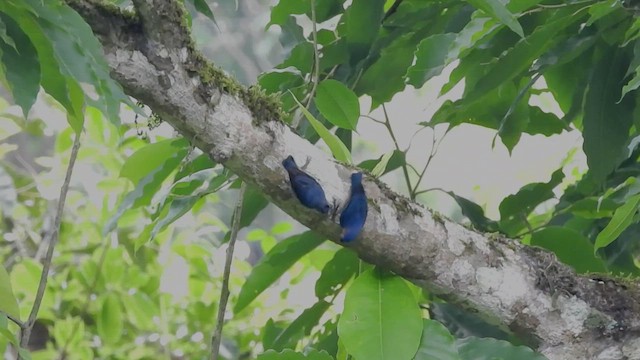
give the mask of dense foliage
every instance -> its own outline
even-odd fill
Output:
[[[164,136],[158,129],[141,138],[142,121],[122,121],[121,103],[145,115],[111,78],[99,43],[84,20],[62,1],[0,0],[0,73],[4,86],[0,108],[0,217],[0,354],[18,350],[23,358],[198,359],[207,357],[214,327],[233,205],[241,180],[190,146],[186,139]],[[494,129],[498,139],[511,152],[524,134],[552,136],[568,131],[581,131],[588,170],[568,185],[563,167],[549,175],[549,182],[529,184],[500,202],[500,219],[489,219],[477,203],[449,192],[472,226],[482,232],[500,232],[525,243],[547,248],[580,273],[596,272],[637,277],[637,238],[640,233],[639,134],[637,98],[640,79],[640,9],[634,1],[448,0],[281,0],[271,9],[269,26],[281,28],[280,42],[290,52],[283,62],[256,80],[267,93],[278,94],[288,118],[283,119],[310,142],[324,142],[337,160],[351,162],[354,145],[368,134],[357,135],[358,122],[367,117],[359,101],[369,96],[372,109],[383,108],[407,87],[441,86],[440,94],[447,98],[430,120],[391,118],[378,119],[396,143],[397,149],[356,165],[376,176],[396,174],[403,179],[402,191],[415,201],[425,190],[420,185],[426,170],[406,162],[406,150],[398,146],[392,129],[404,120],[431,130],[453,128],[465,123]],[[354,253],[271,213],[275,210],[255,188],[247,188],[238,224],[243,230],[230,278],[230,309],[224,329],[223,358],[296,359],[539,359],[543,357],[522,344],[534,345],[421,290],[401,278],[361,262]],[[54,218],[59,189],[77,136],[83,139],[62,220],[51,272],[28,350],[19,347],[19,327],[10,319],[26,321],[35,300],[47,242],[58,235]],[[192,0],[185,4],[194,14],[201,13],[213,20],[212,2]],[[35,101],[58,110],[32,111]],[[452,69],[445,82],[429,81]],[[451,96],[459,86],[463,85],[463,96]],[[435,148],[424,147],[430,161]],[[64,123],[54,115],[60,113],[68,120]],[[150,116],[150,128],[159,120]]]

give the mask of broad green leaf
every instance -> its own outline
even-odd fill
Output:
[[[337,251],[332,259],[326,263],[321,272],[320,276],[316,282],[315,289],[315,293],[318,298],[322,299],[333,294],[351,279],[358,271],[359,260],[356,254],[351,250],[347,248],[344,248]]]
[[[307,14],[308,18],[311,19],[311,0],[280,0],[277,5],[273,6],[271,10],[271,18],[268,26],[275,24],[277,25],[281,25],[285,24],[290,15],[294,15]],[[322,22],[339,13],[342,11],[342,4],[345,0],[324,0],[322,1],[315,1],[316,18],[316,22]]]
[[[459,360],[461,359],[458,353],[457,347],[455,343],[455,339],[449,332],[446,327],[437,321],[428,319],[423,320],[424,327],[420,346],[415,356],[414,360]]]
[[[337,320],[330,320],[324,323],[320,331],[312,335],[314,342],[311,347],[318,350],[323,350],[329,353],[330,355],[335,356],[337,355],[338,347]]]
[[[301,315],[296,318],[287,328],[276,336],[273,342],[272,347],[273,350],[280,351],[286,348],[291,348],[295,349],[296,344],[306,336],[309,336],[313,327],[317,325],[322,315],[324,314],[331,304],[322,300],[321,300],[309,308],[304,310]]]
[[[507,196],[500,204],[499,209],[502,221],[524,215],[528,215],[536,206],[545,201],[554,197],[552,190],[561,183],[564,178],[563,170],[558,168],[551,176],[550,182],[542,183],[533,183],[523,186],[516,194]]]
[[[189,145],[188,141],[183,137],[178,139],[169,139],[146,145],[138,150],[127,158],[121,169],[120,176],[131,180],[134,185],[151,172],[166,163],[168,158],[180,158],[180,161],[186,155]],[[180,156],[176,156],[176,154],[183,154]]]
[[[386,170],[388,163],[393,155],[394,155],[395,151],[391,151],[383,155],[378,164],[374,167],[372,171],[372,175],[375,177],[379,177],[384,174],[385,169]]]
[[[577,231],[567,228],[555,226],[551,226],[535,232],[532,235],[530,243],[532,245],[543,247],[554,252],[561,261],[573,267],[578,273],[599,272],[607,272],[604,264],[600,258],[594,254],[594,247],[591,241]]]
[[[581,19],[581,13],[573,14],[576,9],[568,8],[559,11],[549,18],[548,22],[538,28],[531,34],[525,38],[521,39],[514,47],[508,50],[495,62],[488,67],[488,70],[484,76],[478,80],[472,92],[464,91],[469,95],[464,98],[468,101],[476,100],[484,96],[497,87],[520,74],[531,66],[533,62],[552,46],[562,39],[558,33]]]
[[[96,320],[97,324],[98,333],[103,341],[107,344],[117,344],[122,335],[123,323],[122,308],[118,296],[114,293],[107,293],[103,300],[101,309]]]
[[[462,360],[494,360],[498,359],[511,360],[547,360],[545,357],[524,346],[516,346],[507,341],[488,338],[482,338],[471,337],[457,340],[458,351]]]
[[[405,88],[405,75],[412,64],[415,50],[418,40],[411,34],[407,34],[400,37],[388,46],[383,49],[380,57],[368,68],[364,72],[354,88],[356,94],[367,94],[371,96],[373,101],[372,109],[381,104],[390,101],[395,94],[401,91]]]
[[[590,174],[596,182],[602,182],[617,166],[626,150],[626,144],[633,119],[633,100],[626,98],[619,102],[621,95],[620,85],[624,77],[626,69],[626,61],[621,50],[610,48],[604,53],[602,58],[593,68],[584,103],[583,136],[584,140],[583,147],[586,156]]]
[[[338,323],[338,333],[348,352],[356,358],[372,360],[393,359],[393,360],[410,359],[415,355],[420,343],[423,326],[421,312],[413,294],[402,278],[381,272],[378,268],[362,273],[352,284],[346,293],[343,312]]]
[[[181,139],[155,143],[162,145],[154,147],[167,157],[162,157],[160,161],[149,154],[144,150],[155,144],[145,146],[129,158],[123,167],[120,176],[129,178],[135,184],[134,189],[127,193],[120,203],[115,213],[107,222],[103,230],[103,234],[107,234],[116,228],[118,221],[127,210],[142,206],[148,205],[151,201],[152,197],[157,193],[165,179],[176,169],[188,152],[186,148],[178,146],[174,146],[183,142]],[[158,164],[156,168],[153,168],[147,173],[142,172],[148,170],[147,165],[144,160],[148,163],[154,165]],[[138,171],[132,167],[137,164],[144,171]]]
[[[385,0],[353,0],[351,4],[345,11],[340,21],[341,23],[338,27],[338,31],[341,37],[346,39],[351,57],[350,63],[354,65],[366,57],[372,44],[378,35],[378,33],[384,13],[383,8]]]
[[[157,329],[154,323],[153,318],[161,315],[158,307],[145,292],[137,292],[134,294],[121,296],[122,303],[127,314],[127,319],[137,328],[143,330],[152,331]]]
[[[459,196],[452,192],[447,192],[456,202],[460,207],[463,214],[465,216],[469,219],[475,228],[484,232],[494,232],[498,230],[498,223],[488,218],[484,214],[484,210],[477,204],[463,197]]]
[[[601,248],[605,247],[615,241],[622,232],[633,223],[634,217],[640,204],[640,194],[637,194],[628,199],[625,204],[618,208],[615,212],[609,223],[597,236],[594,247],[594,252]]]
[[[234,313],[238,313],[251,303],[255,298],[273,283],[299,259],[324,242],[325,238],[318,235],[311,231],[308,231],[304,233],[290,237],[281,241],[254,266],[250,274],[242,287],[234,308]]]
[[[394,150],[391,157],[387,163],[385,168],[381,176],[401,167],[406,164],[405,156],[404,152],[398,150]],[[357,165],[359,166],[357,167],[371,171],[383,160],[384,155],[377,159],[366,160]]]
[[[312,43],[307,41],[303,41],[305,42],[298,43],[291,51],[289,55],[285,61],[281,64],[276,67],[278,69],[289,69],[294,68],[298,69],[303,76],[307,74],[311,73],[313,67],[314,55],[314,47]]]
[[[529,120],[525,132],[532,135],[539,134],[549,136],[561,133],[563,130],[568,129],[568,125],[554,114],[545,112],[537,106],[529,106]]]
[[[281,352],[277,352],[273,350],[269,350],[257,356],[256,360],[332,360],[333,358],[327,353],[323,351],[318,351],[313,349],[307,352],[303,353],[293,351],[295,350],[287,349]]]
[[[124,94],[119,84],[110,77],[110,69],[104,56],[102,45],[94,35],[92,30],[80,15],[64,3],[55,1],[45,2],[38,0],[25,0],[34,10],[42,30],[53,46],[55,55],[62,71],[68,77],[73,78],[73,83],[79,87],[79,83],[91,84],[95,89],[99,97],[96,101],[83,92],[86,103],[100,109],[113,124],[119,124],[119,103],[125,103],[135,111],[140,112],[139,108]],[[25,33],[34,30],[21,25]],[[39,56],[42,62],[42,55]]]
[[[456,34],[448,33],[443,34],[436,34],[426,38],[421,41],[415,53],[416,59],[415,63],[409,68],[406,75],[408,83],[412,85],[416,88],[422,87],[426,81],[440,74],[446,65],[448,58],[449,49],[456,39]]]
[[[0,50],[5,76],[16,104],[22,108],[23,116],[27,118],[28,113],[35,101],[40,88],[40,66],[37,53],[29,38],[18,26],[15,21],[4,14],[0,13],[0,24],[4,25],[6,30],[5,34],[12,43],[7,43],[4,37],[0,43]]]
[[[327,130],[322,123],[315,118],[297,99],[291,92],[291,94],[305,116],[314,129],[327,145],[336,159],[351,165],[351,155],[349,151],[342,141],[335,135]]]
[[[34,18],[31,8],[25,3],[19,3],[4,1],[0,3],[0,12],[6,12],[12,19],[17,20],[20,27],[29,38],[32,44],[36,49],[40,63],[41,79],[41,84],[45,91],[63,106],[67,111],[70,118],[78,119],[82,118],[82,114],[78,112],[77,106],[71,102],[69,93],[71,84],[76,82],[71,78],[64,75],[62,71],[50,39],[48,39],[40,25]],[[77,134],[82,128],[77,126],[77,122],[70,121],[70,124]]]
[[[331,123],[339,127],[351,130],[355,130],[360,114],[360,108],[358,99],[354,93],[342,83],[336,80],[330,79],[321,82],[318,86],[316,91],[315,102],[316,106],[322,115]]]
[[[13,292],[11,284],[9,275],[3,266],[0,263],[0,311],[13,317],[20,320],[20,313],[17,301]]]
[[[621,8],[622,4],[619,0],[606,0],[595,3],[589,7],[589,11],[590,17],[588,21],[586,22],[586,26],[591,26],[595,22],[601,18],[609,14],[615,10]]]
[[[524,33],[522,28],[514,14],[511,13],[500,0],[467,0],[468,3],[490,15],[490,16],[508,27],[522,38],[524,38]]]

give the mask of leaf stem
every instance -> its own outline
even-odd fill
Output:
[[[383,103],[382,107],[385,119],[384,125],[387,129],[393,142],[395,147],[397,151],[403,152],[400,148],[396,137],[391,126],[388,114],[385,106]],[[403,171],[407,187],[408,194],[412,194],[412,186],[410,180],[408,169],[405,160],[405,162],[402,166]]]

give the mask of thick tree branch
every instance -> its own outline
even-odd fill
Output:
[[[370,201],[369,215],[363,233],[353,247],[362,259],[389,269],[447,300],[461,304],[501,323],[526,339],[551,359],[640,359],[640,293],[636,284],[578,276],[547,251],[521,245],[518,241],[480,234],[434,214],[396,194],[381,183],[369,177],[363,182]],[[335,241],[339,239],[339,225],[301,206],[292,195],[281,160],[291,153],[302,163],[308,158],[312,159],[306,170],[318,179],[330,199],[344,202],[349,192],[349,176],[353,168],[338,163],[277,120],[278,111],[268,98],[251,89],[245,89],[206,62],[193,47],[178,7],[170,0],[135,0],[141,19],[90,0],[67,0],[87,21],[101,41],[113,76],[129,94],[141,100],[200,148],[247,182],[255,185],[278,206],[305,225]],[[148,34],[158,28],[162,35]]]

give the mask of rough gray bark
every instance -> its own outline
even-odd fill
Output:
[[[524,246],[517,241],[478,233],[438,216],[396,194],[374,179],[365,178],[364,185],[371,204],[363,236],[352,246],[362,259],[384,267],[453,302],[461,304],[501,323],[528,340],[550,359],[640,359],[640,307],[637,284],[576,275],[572,269],[558,262],[554,255],[543,250]],[[182,20],[182,7],[172,0],[134,0],[136,16],[121,13],[118,9],[92,0],[66,0],[88,22],[102,43],[113,76],[130,95],[142,101],[201,149],[247,182],[256,185],[275,204],[306,226],[334,241],[339,239],[339,227],[335,222],[301,206],[292,196],[281,160],[292,153],[301,164],[308,158],[313,159],[307,169],[324,186],[328,198],[342,203],[348,195],[349,176],[353,169],[335,161],[280,122],[270,100],[256,92],[242,88],[203,60],[191,43],[190,35]]]

